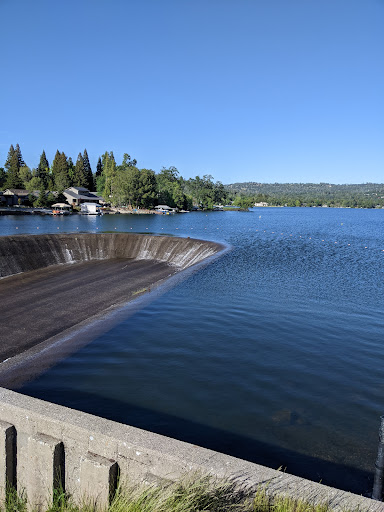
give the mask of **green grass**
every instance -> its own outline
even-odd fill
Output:
[[[265,487],[261,488],[255,492],[243,487],[239,486],[235,480],[223,480],[208,476],[193,474],[177,482],[160,487],[156,486],[140,486],[119,488],[107,512],[330,512],[329,506],[325,505],[314,506],[302,501],[276,496],[269,496]],[[89,502],[78,505],[74,504],[71,498],[59,492],[54,495],[53,503],[45,512],[95,512],[95,506]],[[26,499],[13,491],[9,491],[5,507],[1,508],[1,512],[27,512]]]

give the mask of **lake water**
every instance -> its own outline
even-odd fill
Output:
[[[248,212],[201,212],[168,216],[39,217],[35,216],[0,216],[0,234],[87,231],[117,231],[158,233],[201,238],[229,243],[232,250],[165,293],[21,390],[27,394],[207,447],[318,481],[363,494],[370,492],[378,439],[379,416],[384,412],[383,393],[384,371],[383,323],[384,211],[310,208],[256,208]]]

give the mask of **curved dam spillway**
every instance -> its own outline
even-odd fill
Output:
[[[217,243],[187,238],[117,233],[106,234],[77,233],[72,234],[17,235],[0,237],[0,293],[2,308],[0,319],[0,362],[22,353],[58,336],[65,332],[124,304],[179,272],[203,262],[222,251],[226,247]]]

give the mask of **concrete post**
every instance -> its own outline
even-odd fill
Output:
[[[16,488],[16,428],[11,424],[6,422],[0,421],[0,507],[5,504],[7,486],[10,486]]]
[[[27,495],[29,509],[40,511],[47,508],[52,504],[54,491],[60,492],[65,490],[64,444],[61,441],[48,435],[42,434],[38,434],[28,438],[28,450],[30,470],[26,480],[27,485],[25,490]]]
[[[99,510],[106,509],[112,500],[117,488],[118,480],[118,463],[112,460],[89,452],[81,458],[80,467],[80,495],[85,500],[91,500],[92,504]]]
[[[378,452],[375,467],[374,483],[373,488],[372,498],[378,501],[382,501],[384,472],[384,416],[380,417],[379,439]]]

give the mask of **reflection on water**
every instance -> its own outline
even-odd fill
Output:
[[[383,347],[383,312],[384,212],[373,210],[267,208],[248,212],[195,213],[171,216],[107,216],[90,219],[77,216],[61,219],[0,218],[0,232],[36,232],[33,220],[42,231],[110,230],[165,233],[230,242],[233,250],[171,290],[23,389],[26,393],[199,444],[275,467],[284,466],[288,471],[361,493],[369,492],[376,451],[379,416],[383,411],[384,354]]]

